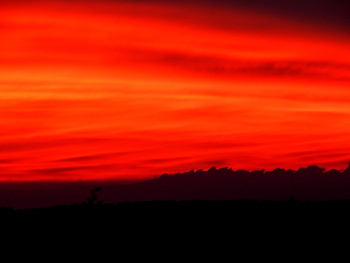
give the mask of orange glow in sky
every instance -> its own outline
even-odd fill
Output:
[[[0,180],[76,180],[120,178],[149,178],[160,174],[228,166],[234,169],[253,169],[294,168],[314,164],[327,168],[344,168],[350,159],[350,40],[348,34],[274,15],[241,8],[219,8],[193,2],[186,4],[122,1],[3,1],[0,5]]]

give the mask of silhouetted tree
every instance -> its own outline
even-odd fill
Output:
[[[98,197],[96,194],[96,192],[100,191],[103,189],[99,187],[96,187],[96,188],[90,191],[91,196],[87,197],[88,204],[92,205],[95,204],[101,204],[104,202],[102,201],[97,201]]]

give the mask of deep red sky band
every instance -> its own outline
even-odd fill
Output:
[[[320,24],[317,20],[307,22],[287,16],[232,5],[222,6],[192,1],[187,3],[146,1],[0,1],[0,180],[69,180],[149,178],[161,174],[228,166],[234,169],[273,169],[277,167],[294,169],[312,164],[327,168],[345,168],[350,156],[350,33],[344,27]]]

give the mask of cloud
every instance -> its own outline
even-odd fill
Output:
[[[210,0],[189,0],[185,2],[181,0],[170,0],[166,1],[160,0],[134,0],[126,2],[132,3],[136,3],[140,6],[145,5],[149,5],[153,7],[170,5],[169,6],[195,7],[212,12],[219,9],[228,11],[237,10],[242,10],[273,16],[287,18],[305,23],[311,23],[333,28],[338,27],[342,28],[344,30],[349,30],[348,26],[350,22],[349,14],[350,10],[350,3],[346,0],[310,0],[306,1],[302,0],[288,0],[284,1],[276,0],[252,0],[248,1],[244,0],[218,0],[214,1]]]
[[[7,164],[15,162],[15,159],[0,159],[0,164]]]
[[[328,29],[333,31],[337,30],[350,33],[349,29],[350,19],[348,14],[350,13],[350,3],[346,0],[310,0],[306,1],[302,0],[288,0],[284,1],[276,0],[253,0],[249,1],[243,0],[219,0],[215,1],[207,0],[190,0],[185,2],[187,6],[195,5],[204,7],[208,10],[225,10],[228,12],[232,12],[235,10],[239,10],[255,14],[263,15],[266,17],[271,17],[294,21],[305,25],[303,26],[312,25],[316,28]],[[172,0],[165,3],[172,3],[175,5],[180,5],[184,3],[180,0],[177,1]],[[165,2],[163,1],[135,1],[141,3],[154,2],[160,4]],[[283,26],[283,23],[279,24],[275,26]]]
[[[237,0],[233,1],[221,1],[234,6],[239,7],[258,12],[271,14],[272,15],[283,17],[287,17],[293,20],[306,22],[333,29],[339,28],[350,33],[349,29],[350,19],[349,15],[350,9],[350,5],[348,1],[344,0],[310,0],[306,1],[302,0],[285,1],[273,0],[254,0],[252,1]]]
[[[93,160],[105,160],[111,158],[116,158],[118,157],[132,154],[137,152],[118,152],[114,153],[98,154],[83,156],[82,156],[71,158],[67,158],[58,160],[58,162],[89,162]]]
[[[328,148],[326,149],[309,150],[299,151],[294,151],[291,148],[289,153],[283,154],[276,156],[277,160],[280,159],[289,159],[290,162],[296,164],[301,164],[305,165],[310,164],[315,164],[333,168],[336,166],[341,167],[345,165],[349,162],[350,158],[350,154],[346,148]]]
[[[67,147],[87,145],[97,143],[104,143],[108,144],[113,139],[103,138],[69,138],[64,136],[40,137],[42,136],[34,138],[26,139],[19,137],[16,141],[16,139],[11,142],[0,142],[0,153],[6,153],[20,151],[28,151],[42,149],[46,149],[63,147]]]
[[[280,60],[272,58],[264,60],[254,59],[236,59],[227,57],[213,56],[197,55],[182,53],[175,53],[158,51],[156,52],[150,52],[145,61],[175,68],[185,72],[191,71],[216,76],[233,77],[240,76],[250,76],[277,77],[294,77],[312,79],[337,79],[350,80],[350,64],[329,61],[297,60]]]
[[[172,163],[177,163],[181,162],[185,161],[184,162],[188,161],[188,158],[186,157],[178,157],[176,158],[163,158],[147,159],[143,160],[140,164],[141,166],[144,165],[148,164],[153,165]]]
[[[317,150],[301,151],[291,152],[283,155],[286,157],[297,157],[316,156],[334,156],[336,157],[340,156],[349,155],[349,153],[344,153],[342,152],[346,149],[339,149],[327,150],[328,153],[326,155],[325,152],[327,152],[323,149],[321,150]],[[341,153],[338,152],[341,151]]]
[[[116,167],[113,165],[97,165],[95,166],[78,166],[64,167],[60,167],[41,169],[36,169],[28,170],[27,172],[35,173],[54,174],[58,174],[62,173],[67,172],[78,170],[109,170]]]
[[[16,27],[3,33],[5,41],[0,45],[5,52],[0,52],[0,58],[7,71],[10,65],[15,69],[45,70],[49,67],[61,72],[69,68],[75,72],[89,71],[93,74],[110,71],[114,73],[119,72],[120,76],[128,74],[140,74],[139,72],[146,71],[159,76],[165,66],[172,68],[171,74],[193,72],[208,75],[234,78],[238,75],[273,77],[302,77],[334,79],[341,78],[349,79],[349,65],[326,60],[334,57],[331,52],[347,52],[348,46],[340,50],[334,43],[310,42],[312,34],[302,35],[292,21],[282,23],[273,16],[268,16],[249,11],[261,6],[286,10],[294,6],[305,7],[301,1],[284,6],[275,1],[268,1],[264,4],[255,1],[249,5],[239,1],[226,11],[210,10],[205,4],[180,4],[176,2],[143,2],[137,7],[134,3],[118,2],[90,3],[90,12],[88,6],[78,10],[79,2],[72,1],[72,12],[63,13],[64,1],[58,11],[53,8],[47,13],[40,9],[21,10],[7,14],[4,19],[10,25],[16,24]],[[226,31],[208,28],[208,23],[231,24],[236,27]],[[282,27],[280,31],[285,33],[284,37],[265,29]],[[250,7],[241,11],[234,7]],[[298,61],[299,54],[303,55],[303,61]],[[232,6],[227,2],[221,0],[221,4]],[[103,11],[94,13],[95,7]],[[114,7],[108,12],[108,5]],[[14,18],[23,16],[23,20]],[[319,61],[313,60],[319,55]],[[308,57],[309,52],[314,57]],[[259,60],[259,56],[265,57]],[[4,44],[9,42],[14,44]]]

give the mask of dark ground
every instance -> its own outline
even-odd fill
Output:
[[[129,202],[114,204],[95,204],[79,203],[67,206],[56,206],[48,208],[24,209],[0,208],[0,215],[2,226],[11,232],[11,237],[16,247],[19,241],[42,251],[43,247],[53,247],[57,255],[71,250],[80,257],[88,258],[97,250],[99,257],[107,254],[111,257],[133,259],[156,258],[167,261],[177,257],[181,259],[189,257],[194,260],[205,259],[210,255],[214,261],[234,261],[238,256],[251,259],[304,257],[305,252],[312,258],[329,250],[332,244],[348,245],[350,214],[350,200],[315,202],[294,201],[291,197],[290,201],[268,201],[246,200],[210,201],[197,200],[189,201],[167,201]]]

